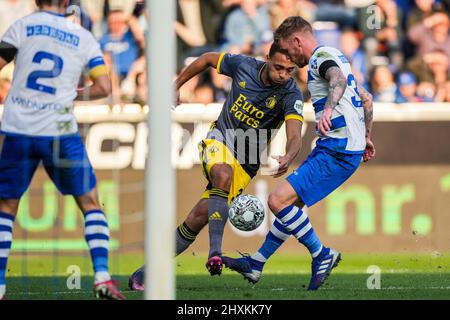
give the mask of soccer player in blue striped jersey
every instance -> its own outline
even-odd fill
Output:
[[[362,159],[366,162],[375,156],[375,148],[371,138],[373,108],[371,95],[357,85],[349,63],[345,56],[337,49],[318,45],[309,22],[299,17],[289,17],[275,31],[275,39],[281,47],[287,50],[292,60],[300,67],[308,65],[308,88],[312,97],[312,102],[315,110],[318,139],[315,148],[301,166],[279,184],[269,196],[268,206],[276,214],[276,219],[261,248],[255,254],[236,259],[223,257],[224,265],[243,274],[245,278],[254,283],[258,281],[265,263],[291,234],[310,251],[312,258],[312,275],[308,288],[310,290],[316,290],[324,283],[333,268],[336,267],[341,258],[340,253],[323,245],[314,231],[307,215],[302,209],[304,205],[310,207],[325,197],[345,182],[357,169]]]
[[[5,295],[5,277],[7,262],[12,242],[13,227],[20,199],[28,188],[37,167],[41,161],[49,176],[62,194],[73,196],[85,218],[85,238],[89,247],[94,269],[94,293],[99,298],[122,300],[123,296],[117,289],[108,272],[109,230],[107,220],[99,204],[96,187],[96,179],[81,138],[73,111],[73,101],[78,100],[102,98],[110,95],[111,84],[99,45],[91,33],[63,17],[69,0],[35,0],[41,11],[18,20],[7,30],[0,43],[0,70],[8,63],[15,59],[16,65],[11,89],[5,102],[1,125],[0,184],[0,299]],[[77,89],[80,76],[85,68],[88,69],[93,82],[92,86]]]

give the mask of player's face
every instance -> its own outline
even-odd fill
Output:
[[[276,86],[282,85],[289,80],[293,73],[296,68],[296,65],[286,55],[279,52],[276,52],[271,59],[270,57],[267,64],[268,72],[268,76],[269,82],[273,85],[278,85]]]
[[[280,46],[288,52],[291,58],[300,69],[308,64],[308,60],[305,56],[303,52],[301,40],[298,36],[292,35],[288,38],[284,39],[280,39],[279,42]]]

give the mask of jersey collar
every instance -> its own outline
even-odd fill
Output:
[[[52,15],[62,17],[66,17],[64,16],[66,15],[62,14],[56,12],[43,10],[40,12],[42,12]]]
[[[267,85],[263,82],[262,77],[262,71],[263,73],[266,67],[267,69],[267,63],[265,62],[259,70],[258,75],[258,79],[260,82],[262,86],[262,87],[269,88],[276,87],[273,85]]]
[[[312,54],[313,56],[317,50],[322,47],[325,47],[323,45],[319,45],[319,46],[315,48]]]

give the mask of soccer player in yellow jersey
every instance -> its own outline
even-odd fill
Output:
[[[220,53],[205,53],[185,69],[176,80],[177,90],[191,78],[210,67],[216,68],[218,73],[232,77],[232,89],[225,102],[222,111],[204,140],[200,141],[199,148],[203,171],[208,183],[205,191],[186,219],[176,230],[176,255],[187,249],[204,226],[209,223],[210,246],[209,257],[206,266],[211,275],[220,275],[222,270],[222,238],[225,225],[227,221],[229,204],[233,198],[241,194],[259,169],[261,153],[265,150],[275,131],[286,121],[287,142],[285,155],[277,157],[279,164],[278,171],[274,173],[274,178],[284,174],[299,151],[301,143],[301,127],[303,120],[303,97],[291,76],[296,67],[284,50],[274,43],[271,48],[266,62],[257,60],[249,56]],[[143,290],[143,268],[139,268],[130,278],[129,284],[132,289]]]

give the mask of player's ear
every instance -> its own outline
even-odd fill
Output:
[[[298,35],[294,35],[293,40],[296,46],[300,48],[302,47],[302,43],[301,39]]]

